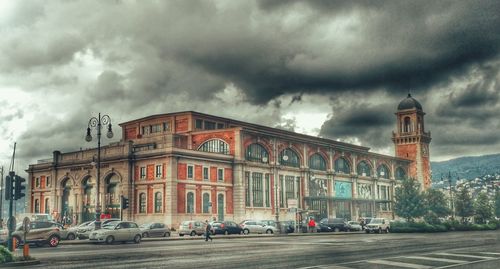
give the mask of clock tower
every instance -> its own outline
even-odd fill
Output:
[[[396,114],[397,122],[396,131],[393,132],[392,139],[395,145],[395,156],[398,157],[413,160],[409,167],[408,176],[418,181],[421,185],[423,190],[430,188],[431,184],[430,171],[430,165],[429,144],[431,140],[431,132],[425,132],[424,117],[425,114],[420,103],[409,94],[406,98],[399,103]]]

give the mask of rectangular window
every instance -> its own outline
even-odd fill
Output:
[[[35,182],[35,186],[36,188],[40,188],[40,179],[37,177]]]
[[[284,182],[283,182],[284,180],[282,175],[280,175],[279,178],[279,191],[280,189],[279,195],[280,207],[283,208],[284,206]]]
[[[207,167],[203,167],[203,178],[205,181],[209,181],[209,168]]]
[[[218,171],[218,181],[224,181],[224,170],[223,168],[219,168]]]
[[[204,122],[205,126],[204,126],[205,128],[203,129],[208,130],[213,130],[216,128],[216,124],[215,122],[207,121],[206,121]]]
[[[256,207],[262,207],[264,206],[263,199],[263,174],[261,173],[252,173],[252,190],[253,206]]]
[[[270,207],[270,199],[271,201],[270,194],[270,176],[269,174],[265,174],[265,195],[266,207]]]
[[[246,200],[245,203],[247,207],[249,207],[251,206],[250,195],[250,172],[245,172],[245,196]]]
[[[188,165],[187,168],[187,178],[189,179],[193,179],[194,170],[194,166],[192,165]]]
[[[46,187],[50,187],[51,183],[51,179],[50,176],[47,176],[46,179]]]
[[[155,133],[162,132],[162,124],[154,124],[156,125],[152,125],[151,128],[151,133]]]
[[[145,179],[146,177],[146,167],[140,167],[140,179]]]
[[[145,135],[149,134],[149,130],[150,130],[149,126],[142,126],[141,128],[141,132],[144,136]]]
[[[195,124],[195,128],[198,129],[203,129],[203,121],[200,119],[196,119]]]
[[[292,176],[286,176],[285,179],[285,201],[288,208],[288,199],[292,199],[296,198],[295,195],[295,184],[294,179],[296,179]]]
[[[162,167],[163,169],[162,165],[156,165],[155,173],[155,177],[157,178],[161,178],[162,176],[162,169],[163,171]]]
[[[163,131],[166,132],[166,131],[170,131],[170,122],[164,122],[163,125]]]
[[[217,123],[217,129],[224,129],[224,124],[222,123]]]

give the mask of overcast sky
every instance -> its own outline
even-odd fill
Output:
[[[394,149],[391,139],[397,105],[409,92],[421,103],[426,114],[426,129],[432,133],[431,160],[438,161],[463,156],[500,153],[500,1],[253,1],[247,0],[207,1],[18,1],[0,0],[0,164],[8,169],[13,146],[17,141],[16,170],[21,172],[37,160],[51,158],[53,150],[65,152],[96,146],[96,142],[86,143],[84,138],[89,118],[100,112],[109,115],[118,135],[118,123],[154,114],[192,110],[344,141],[370,147],[372,151],[393,155]]]

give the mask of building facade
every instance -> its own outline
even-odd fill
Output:
[[[97,148],[64,153],[55,150],[51,159],[43,160],[29,166],[28,199],[28,210],[35,213],[50,213],[60,217],[64,216],[78,223],[95,218],[96,198],[99,193],[102,212],[112,216],[142,223],[153,221],[163,222],[175,226],[184,220],[226,219],[238,221],[246,219],[269,219],[292,220],[303,214],[313,215],[318,218],[329,217],[342,217],[348,219],[356,219],[360,217],[395,217],[392,210],[395,185],[398,181],[419,171],[413,154],[404,155],[396,143],[397,158],[370,152],[369,148],[200,113],[189,111],[183,112],[154,115],[120,124],[121,130],[121,140],[101,147],[101,166],[100,191],[96,191],[96,164]],[[129,209],[121,210],[120,196],[128,197],[130,205]],[[397,141],[405,135],[400,132],[392,136]],[[420,116],[423,125],[423,115],[417,111],[413,116]]]

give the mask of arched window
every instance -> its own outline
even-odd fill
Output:
[[[390,178],[389,170],[386,165],[382,164],[377,169],[377,173],[379,178],[383,178],[388,179]]]
[[[341,157],[335,161],[335,171],[341,173],[346,174],[350,174],[351,171],[350,166],[348,162],[345,158]]]
[[[368,177],[371,176],[371,167],[366,161],[362,161],[358,163],[357,168],[357,174],[360,176],[364,176]]]
[[[402,131],[407,132],[411,132],[412,130],[411,125],[411,121],[410,117],[405,117],[404,120],[404,130]]]
[[[285,148],[287,149],[282,150],[279,155],[279,161],[283,166],[298,167],[300,166],[300,161],[298,156],[296,152],[289,148]]]
[[[186,209],[187,209],[186,213],[194,213],[194,193],[192,192],[188,192],[187,195],[187,199],[186,201],[187,205]]]
[[[45,209],[44,213],[50,214],[50,207],[49,198],[46,198],[45,201],[45,206],[44,211]]]
[[[214,139],[207,141],[201,145],[198,149],[200,151],[218,153],[225,154],[229,154],[229,147],[227,143],[222,140],[218,139]]]
[[[311,155],[309,159],[309,167],[312,169],[326,171],[326,162],[324,158],[318,153],[314,153],[316,154]]]
[[[146,195],[145,193],[141,193],[139,196],[139,213],[146,213]]]
[[[35,206],[34,210],[35,212],[33,213],[40,213],[40,204],[39,199],[35,199]]]
[[[204,193],[203,196],[203,213],[210,213],[209,211],[210,201],[210,197],[209,193]]]
[[[155,195],[155,213],[161,213],[162,211],[162,193],[160,192],[156,192]]]
[[[262,145],[255,143],[253,143],[246,148],[246,160],[255,162],[268,163],[269,161],[269,155],[267,151]]]
[[[404,169],[400,167],[399,166],[396,170],[396,172],[395,176],[397,180],[404,180],[406,177],[406,173]]]

